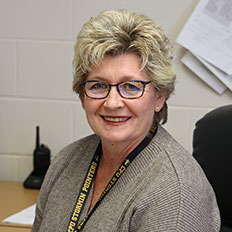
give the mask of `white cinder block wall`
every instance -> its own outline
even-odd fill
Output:
[[[0,180],[23,181],[33,169],[32,162],[32,156],[35,143],[35,126],[40,125],[41,142],[47,144],[50,148],[53,156],[64,146],[79,138],[92,133],[86,121],[85,116],[77,96],[71,91],[73,48],[76,36],[82,24],[92,16],[105,9],[112,9],[127,8],[133,11],[147,14],[157,22],[161,24],[175,46],[175,66],[178,78],[175,95],[169,101],[169,121],[165,126],[184,147],[191,152],[192,134],[195,121],[211,109],[222,105],[231,103],[232,97],[231,92],[227,91],[223,96],[219,96],[182,65],[180,59],[184,53],[184,49],[175,44],[175,40],[184,24],[197,4],[199,0],[180,0],[176,1],[164,0],[126,0],[100,0],[96,1],[84,0],[0,0]]]

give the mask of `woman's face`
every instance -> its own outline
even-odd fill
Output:
[[[81,99],[83,108],[84,108],[89,123],[93,131],[100,136],[103,142],[116,143],[124,142],[123,143],[133,144],[141,141],[145,137],[152,125],[155,111],[157,106],[161,109],[165,101],[165,96],[155,90],[154,86],[151,84],[146,85],[144,93],[142,97],[135,99],[126,99],[121,97],[118,92],[116,87],[112,86],[108,98],[102,99],[94,99],[88,98],[85,94]],[[150,81],[149,77],[144,70],[140,70],[141,63],[139,57],[135,54],[131,53],[127,53],[116,57],[106,56],[100,66],[94,68],[89,73],[86,80],[102,80],[110,84],[116,84],[123,81],[133,80]]]

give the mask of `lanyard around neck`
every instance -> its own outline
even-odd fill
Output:
[[[105,196],[115,184],[133,160],[149,143],[153,137],[156,133],[158,125],[154,124],[147,135],[143,140],[126,158],[122,163],[109,182],[103,192],[94,206],[87,216],[79,223],[79,220],[88,196],[97,171],[98,166],[101,152],[101,143],[99,143],[88,169],[78,196],[70,218],[69,223],[67,227],[66,232],[76,232],[82,230],[87,221],[99,205],[102,200]]]

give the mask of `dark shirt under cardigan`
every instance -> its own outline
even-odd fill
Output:
[[[106,196],[89,219],[82,231],[87,232],[154,232],[219,232],[220,220],[219,213],[214,193],[203,172],[192,156],[175,141],[163,127],[159,126],[157,134],[150,143],[134,160],[115,185]],[[61,232],[65,232],[81,185],[88,168],[94,152],[99,142],[99,137],[95,135],[91,135],[69,145],[60,152],[55,158],[50,167],[45,180],[41,189],[36,211],[36,216],[32,231],[48,232],[52,231]],[[83,210],[81,218],[85,217],[89,209],[93,187],[91,191]]]

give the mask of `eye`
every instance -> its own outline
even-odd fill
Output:
[[[142,88],[141,83],[137,82],[124,82],[126,83],[122,83],[120,86],[120,88],[124,90],[124,91],[131,92],[137,92],[141,91]]]
[[[89,87],[88,85],[89,90],[94,90],[92,91],[97,90],[103,90],[108,89],[108,85],[104,82],[89,82]]]

